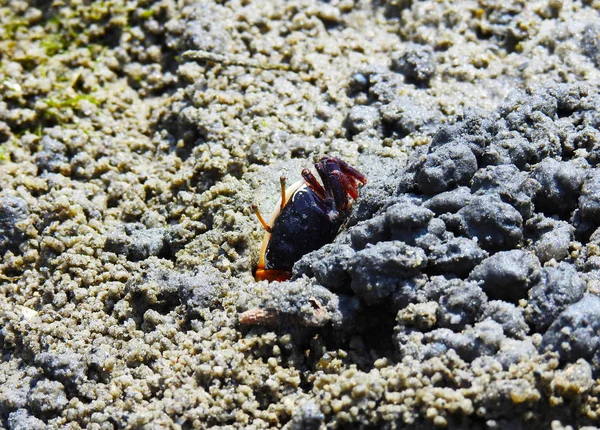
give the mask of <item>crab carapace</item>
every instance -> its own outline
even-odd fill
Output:
[[[338,158],[326,156],[316,163],[315,167],[324,185],[319,183],[316,177],[307,169],[302,170],[302,180],[295,183],[286,189],[284,176],[280,178],[281,197],[268,225],[261,215],[256,205],[251,206],[266,231],[255,276],[257,280],[281,281],[290,279],[293,265],[304,255],[323,246],[333,240],[342,224],[348,216],[351,208],[350,198],[357,199],[359,184],[365,185],[367,181],[366,177],[345,162]]]

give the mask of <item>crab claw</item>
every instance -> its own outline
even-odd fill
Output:
[[[350,207],[348,195],[354,199],[358,198],[358,184],[366,185],[367,181],[366,177],[339,158],[324,156],[315,166],[322,180],[325,190],[328,190],[333,198],[336,208],[341,212],[347,212]]]

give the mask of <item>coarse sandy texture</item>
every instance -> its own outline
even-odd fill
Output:
[[[600,420],[600,181],[600,71],[600,3],[593,1],[293,1],[163,2],[0,2],[0,426],[13,429],[56,428],[208,428],[315,428],[498,428],[587,426]],[[341,156],[370,178],[347,224],[334,243],[308,255],[295,266],[295,281],[269,284],[252,280],[263,232],[248,207],[254,201],[267,213],[277,199],[280,174],[294,180],[323,154]],[[258,307],[277,319],[273,326],[241,326],[239,314]]]

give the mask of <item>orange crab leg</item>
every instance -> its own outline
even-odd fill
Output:
[[[271,226],[268,225],[261,214],[256,204],[251,204],[251,208],[257,217],[259,221],[266,231],[270,233],[271,231]]]

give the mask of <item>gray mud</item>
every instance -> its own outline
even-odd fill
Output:
[[[600,417],[600,21],[598,1],[290,1],[164,2],[0,2],[0,427],[9,429],[76,428],[104,429],[119,428],[568,428],[594,425]],[[255,202],[268,214],[277,199],[280,174],[293,181],[324,154],[341,157],[369,177],[349,218],[334,242],[303,257],[294,267],[294,279],[280,283],[256,282],[253,277],[263,231],[248,206]]]

